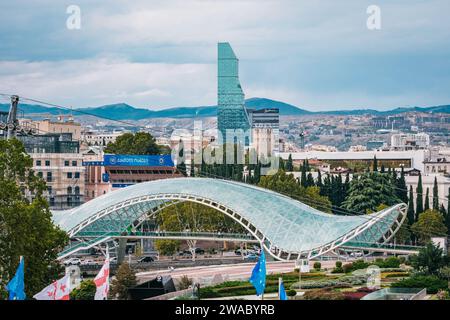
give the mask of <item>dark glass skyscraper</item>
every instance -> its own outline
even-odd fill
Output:
[[[226,130],[230,130],[243,129],[249,136],[250,124],[249,118],[244,103],[244,93],[239,82],[238,67],[238,60],[229,43],[218,43],[218,128],[222,136],[224,144],[232,141],[226,141]],[[246,144],[248,144],[248,139],[246,139]]]

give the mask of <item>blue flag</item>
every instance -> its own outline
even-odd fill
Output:
[[[284,286],[284,285],[283,281],[280,281],[279,292],[279,299],[282,300],[288,300]]]
[[[7,289],[9,293],[9,300],[25,300],[26,296],[24,290],[24,260],[22,257],[20,261],[15,275],[7,285]]]
[[[255,287],[257,296],[262,295],[264,292],[266,281],[266,261],[264,251],[265,250],[261,249],[261,254],[257,263],[254,268],[252,272],[252,274],[249,280],[251,284]]]

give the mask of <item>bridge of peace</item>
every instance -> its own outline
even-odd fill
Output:
[[[119,238],[188,239],[247,242],[257,242],[275,259],[285,261],[315,258],[342,250],[361,250],[400,253],[409,253],[417,251],[417,247],[399,246],[392,246],[390,242],[406,218],[406,204],[400,204],[369,215],[357,215],[347,216],[324,213],[296,200],[272,191],[243,183],[207,178],[174,178],[141,183],[103,195],[71,210],[53,212],[53,221],[69,234],[72,243],[61,252],[59,258],[62,259],[81,250],[85,250]],[[126,232],[130,230],[136,230],[148,219],[155,218],[163,208],[184,201],[194,202],[214,208],[219,212],[230,217],[246,229],[247,234],[231,234],[204,232]]]

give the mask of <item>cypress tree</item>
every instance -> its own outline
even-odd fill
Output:
[[[405,178],[404,168],[402,166],[401,171],[400,177],[401,178],[397,179],[397,186],[396,184],[397,190],[397,195],[399,199],[405,203],[409,202],[408,201],[408,191]]]
[[[450,188],[449,187],[448,192],[447,199],[448,197],[447,207],[447,213],[445,217],[445,222],[447,227],[448,233],[449,235],[450,233]]]
[[[319,186],[320,191],[323,187],[321,172],[319,169],[318,172],[317,182],[316,184],[318,188]]]
[[[373,170],[374,172],[378,172],[378,164],[377,159],[375,154],[373,161]]]
[[[291,172],[294,171],[293,164],[292,156],[290,153],[286,164],[286,170],[287,172]]]
[[[279,170],[281,170],[285,171],[285,165],[284,161],[280,156],[279,159]]]
[[[426,191],[425,202],[424,211],[426,211],[430,209],[429,193],[429,188],[427,187]]]
[[[439,210],[439,202],[438,189],[437,178],[436,176],[434,180],[433,193],[433,209],[435,210]]]
[[[301,181],[300,181],[302,186],[306,188],[307,186],[307,176],[306,172],[307,172],[306,164],[306,160],[304,160],[301,172]]]
[[[381,166],[381,171],[379,172],[384,173],[385,173],[385,167],[383,163]]]
[[[307,176],[306,187],[310,187],[315,186],[314,178],[313,177],[311,171]]]
[[[195,177],[195,170],[194,159],[192,156],[190,167],[190,177]]]
[[[418,184],[416,190],[416,222],[417,220],[419,215],[424,211],[423,206],[423,193],[422,178],[421,173],[419,173]]]
[[[408,209],[407,212],[408,225],[411,226],[415,221],[414,203],[413,190],[412,186],[410,186],[409,191]]]

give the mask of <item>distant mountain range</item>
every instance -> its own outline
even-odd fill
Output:
[[[49,114],[53,115],[68,114],[71,112],[75,115],[91,115],[114,120],[135,120],[155,118],[181,118],[204,117],[213,117],[217,115],[217,106],[181,107],[168,108],[156,111],[134,107],[124,103],[118,103],[96,107],[82,108],[70,110],[31,104],[19,104],[19,110],[25,114]],[[394,115],[414,111],[418,112],[441,113],[450,113],[450,105],[426,107],[400,107],[386,111],[379,111],[372,109],[364,109],[333,111],[324,111],[316,112],[308,111],[286,103],[265,98],[252,98],[245,101],[246,107],[251,109],[278,108],[282,116],[295,116],[320,114],[329,115],[361,115],[365,114],[380,115]],[[0,111],[9,111],[9,105],[7,104],[0,104]]]

